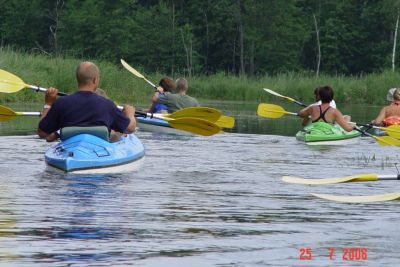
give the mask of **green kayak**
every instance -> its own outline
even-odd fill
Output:
[[[358,142],[358,137],[362,134],[359,132],[354,130],[350,132],[348,132],[341,128],[339,125],[322,122],[316,122],[307,126],[296,134],[296,139],[300,141],[304,142],[309,145],[341,145],[353,143]]]

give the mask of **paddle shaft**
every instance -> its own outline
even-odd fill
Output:
[[[168,121],[174,120],[174,118],[172,118],[164,117],[164,116],[160,114],[148,113],[139,111],[135,111],[135,117],[137,114],[137,117],[142,117],[146,118],[147,117],[151,118],[155,118],[163,120]],[[119,105],[118,107],[120,107]]]
[[[386,127],[374,126],[376,125],[370,124],[359,124],[357,123],[358,126],[362,126],[371,128],[376,129],[377,129],[387,132],[399,133],[400,135],[400,130],[393,129],[392,127],[397,127],[397,125],[393,125]]]
[[[307,107],[307,105],[294,99],[293,98],[293,102],[303,107]]]
[[[15,112],[16,115],[25,116],[40,116],[41,114],[41,112]]]
[[[36,92],[42,92],[46,93],[47,91],[47,89],[42,87],[31,85],[25,84],[25,86],[31,89]],[[59,92],[56,94],[59,96],[64,96],[68,95],[67,93]]]
[[[377,176],[377,180],[400,180],[400,174],[396,174],[398,175],[379,175]]]
[[[269,93],[279,97],[284,98],[299,105],[303,107],[307,107],[307,105],[290,97],[284,96],[270,89],[264,88],[265,91]]]
[[[140,73],[135,69],[132,67],[126,62],[122,59],[120,60],[121,64],[130,72],[139,78],[143,79],[144,80],[149,84],[155,89],[157,90],[157,86],[149,80],[146,78]]]
[[[153,118],[164,119],[164,117],[163,116],[151,113],[147,113],[138,111],[135,111],[135,117],[148,117]],[[41,112],[15,112],[14,114],[10,114],[10,116],[41,116]],[[119,105],[118,108],[122,109],[121,105],[120,107]],[[0,114],[4,116],[8,114]]]

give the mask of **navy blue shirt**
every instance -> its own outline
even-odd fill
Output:
[[[116,106],[112,101],[89,91],[78,91],[71,95],[67,96],[59,97],[52,106],[45,118],[42,119],[39,124],[39,128],[46,133],[50,134],[64,127],[71,126],[107,126],[109,130],[113,130],[124,133],[130,122],[130,119],[125,116]]]

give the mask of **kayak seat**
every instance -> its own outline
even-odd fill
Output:
[[[76,126],[72,126],[70,127],[65,127],[61,129],[60,134],[60,139],[63,141],[72,137],[76,135],[83,134],[90,134],[98,137],[104,140],[109,142],[109,132],[107,127],[105,126],[94,126],[82,127]]]

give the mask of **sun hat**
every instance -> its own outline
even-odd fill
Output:
[[[393,88],[389,89],[389,90],[386,97],[387,101],[392,102],[393,100],[393,96],[397,88]]]

